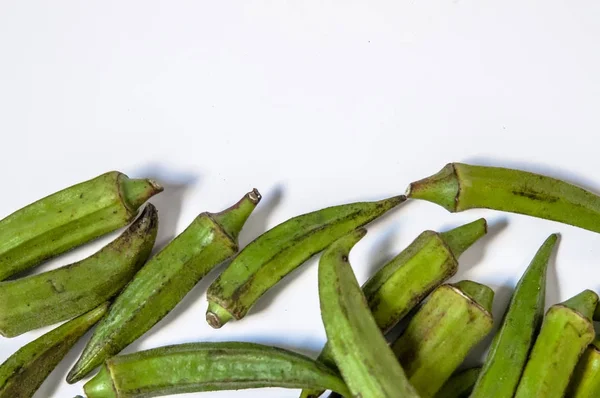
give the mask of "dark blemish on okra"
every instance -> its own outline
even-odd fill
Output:
[[[512,193],[518,196],[525,197],[529,199],[539,201],[553,203],[558,201],[559,199],[557,197],[538,192],[532,191],[520,190],[522,191],[513,190]]]

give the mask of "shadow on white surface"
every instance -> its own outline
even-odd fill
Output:
[[[280,204],[284,195],[283,185],[277,184],[265,193],[264,193],[258,188],[262,196],[261,202],[257,206],[249,218],[241,232],[239,238],[240,250],[249,243],[265,232],[266,232],[270,224],[270,219],[274,211]]]
[[[396,244],[398,237],[401,223],[396,222],[385,228],[377,233],[376,240],[371,246],[366,257],[369,259],[369,264],[367,268],[367,273],[369,279],[371,277],[377,272],[386,264],[396,257],[398,253]]]

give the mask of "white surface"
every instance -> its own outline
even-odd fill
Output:
[[[403,1],[369,2],[207,2],[111,1],[95,2],[3,1],[0,5],[0,133],[3,194],[0,200],[0,217],[54,191],[114,168],[133,176],[154,176],[168,187],[154,201],[160,212],[160,246],[180,231],[202,210],[216,211],[228,206],[253,186],[259,188],[265,198],[241,235],[242,244],[292,216],[333,204],[381,198],[402,192],[410,181],[431,174],[451,160],[510,166],[555,175],[600,192],[598,149],[600,84],[599,3],[591,1],[504,1],[482,2],[460,0],[427,2]],[[559,231],[563,236],[548,282],[548,306],[587,288],[600,290],[600,235],[557,223],[488,211],[471,211],[453,215],[430,203],[408,203],[370,227],[368,236],[353,250],[351,260],[360,281],[407,245],[423,229],[443,230],[485,215],[493,232],[464,255],[457,279],[468,278],[489,284],[498,292],[494,307],[497,321],[518,278],[547,234]],[[326,339],[319,315],[316,259],[312,260],[267,294],[245,319],[214,331],[204,321],[206,289],[217,273],[207,276],[172,313],[126,351],[194,341],[242,340],[272,344],[315,356]],[[63,379],[85,344],[82,340],[38,391],[36,397],[71,397],[82,392],[82,382],[69,387]],[[297,391],[275,389],[191,394],[200,397],[297,397]],[[114,238],[114,234],[37,269],[46,270],[83,258]],[[11,339],[0,339],[0,361],[51,327]]]

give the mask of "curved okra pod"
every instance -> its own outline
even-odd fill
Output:
[[[406,249],[384,266],[363,285],[362,289],[372,313],[380,329],[385,333],[396,324],[426,296],[436,287],[455,274],[458,268],[458,257],[470,246],[487,232],[487,225],[485,219],[480,219],[443,233],[428,231],[421,233]],[[336,366],[328,343],[319,356],[319,361],[333,368]],[[314,398],[320,396],[325,391],[306,390],[302,392],[301,398]]]
[[[0,398],[30,398],[40,386],[47,377],[84,333],[100,319],[106,312],[109,305],[105,303],[89,312],[62,325],[19,349],[0,366]]]
[[[177,305],[190,290],[212,269],[235,254],[238,249],[237,237],[245,222],[261,199],[257,190],[253,190],[242,198],[237,204],[219,213],[202,213],[192,222],[190,226],[143,266],[116,299],[108,314],[99,324],[81,356],[67,377],[69,384],[78,381],[110,357],[116,354],[151,328]]]
[[[600,338],[597,336],[593,343],[589,345],[579,361],[574,373],[566,396],[574,398],[593,398],[600,397]]]
[[[232,390],[269,387],[295,388],[314,387],[334,390],[349,398],[347,387],[337,374],[323,365],[301,355],[282,349],[251,343],[223,342],[225,343],[192,343],[163,347],[114,357],[106,361],[97,375],[83,386],[88,398],[142,398],[173,394],[208,391]]]
[[[46,197],[15,212],[0,221],[0,281],[10,276],[40,263],[123,226],[130,222],[137,215],[137,209],[148,199],[163,190],[155,181],[144,179],[130,179],[124,174],[114,171],[99,176],[93,179],[73,186]]]
[[[500,398],[509,398],[513,397],[518,384],[536,335],[542,322],[545,300],[547,265],[558,238],[556,234],[549,237],[539,249],[532,261],[517,285],[500,329],[495,337],[491,346],[479,378],[471,396],[475,398],[484,398],[492,396]]]
[[[563,397],[566,391],[574,370],[580,357],[594,338],[595,334],[591,318],[598,301],[598,296],[591,290],[587,290],[560,304],[552,306],[547,313],[524,370],[523,374],[516,391],[515,398],[544,397]]]
[[[466,398],[470,397],[471,392],[480,373],[481,369],[480,367],[475,367],[457,373],[452,376],[435,395],[435,398]]]
[[[128,283],[149,257],[155,240],[158,226],[158,215],[156,209],[152,204],[148,204],[140,216],[122,235],[93,255],[81,261],[47,272],[11,281],[0,282],[0,334],[6,337],[13,337],[28,331],[69,319],[87,312],[113,297]]]
[[[321,314],[334,359],[353,397],[385,398],[398,397],[418,397],[417,393],[408,381],[402,368],[395,358],[373,317],[348,261],[349,251],[367,232],[363,229],[358,229],[334,242],[322,255],[319,265],[319,290]]]
[[[470,281],[464,281],[451,285],[447,284],[439,287],[434,291],[409,323],[403,334],[392,344],[392,348],[403,367],[411,383],[422,397],[434,397],[465,358],[469,351],[491,331],[493,324],[491,308],[494,293],[489,287]]]
[[[331,207],[292,218],[264,233],[244,248],[212,284],[207,293],[209,305],[206,315],[207,322],[214,328],[219,328],[233,318],[238,320],[244,317],[248,311],[260,297],[280,280],[315,254],[321,251],[338,238],[375,219],[405,200],[405,196],[397,196],[376,202],[361,202]]]
[[[487,208],[528,215],[561,222],[600,233],[600,197],[579,187],[557,179],[519,170],[495,167],[476,166],[458,163],[450,163],[434,175],[409,185],[407,197],[428,200],[441,206],[452,212],[457,212],[473,208]]]

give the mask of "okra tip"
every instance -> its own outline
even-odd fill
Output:
[[[233,315],[224,308],[218,304],[214,302],[209,302],[208,307],[206,314],[206,321],[211,327],[215,329],[219,329],[233,318]]]
[[[123,175],[121,179],[122,198],[128,208],[134,211],[136,210],[151,197],[163,191],[164,189],[159,183],[151,179],[132,179],[124,175]]]
[[[487,221],[483,218],[481,218],[472,222],[439,234],[449,248],[455,259],[458,259],[460,255],[478,240],[487,233]]]
[[[262,198],[262,197],[258,190],[255,188],[246,194],[234,205],[218,213],[211,214],[212,217],[233,240],[237,241],[238,236],[246,221],[250,215]]]
[[[426,200],[437,204],[445,208],[451,212],[455,212],[457,208],[457,203],[460,190],[458,177],[453,163],[449,163],[441,170],[437,173],[421,180],[409,184],[405,195],[409,198]]]
[[[591,320],[595,312],[599,300],[598,295],[594,292],[590,290],[584,290],[584,291],[569,299],[560,304],[565,307],[569,308],[577,312],[586,318]]]

